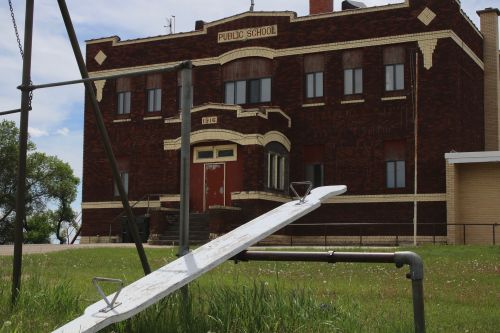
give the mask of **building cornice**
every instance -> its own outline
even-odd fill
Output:
[[[309,54],[314,53],[345,50],[357,48],[399,44],[413,42],[418,42],[433,41],[442,39],[451,38],[480,68],[484,70],[484,63],[460,37],[452,30],[437,31],[365,39],[314,45],[280,49],[274,49],[259,47],[252,47],[242,48],[230,51],[215,57],[195,59],[191,59],[194,66],[222,65],[228,61],[248,57],[259,57],[263,56],[271,59],[288,56]],[[160,63],[148,65],[128,67],[90,72],[89,75],[94,78],[113,74],[124,74],[148,69],[161,69],[178,65],[179,61],[174,62]]]
[[[97,39],[87,40],[86,45],[111,42],[112,46],[116,46],[133,44],[151,42],[172,39],[202,35],[207,35],[208,29],[223,24],[248,17],[264,16],[273,17],[289,17],[289,21],[290,23],[324,19],[343,16],[364,14],[372,12],[384,11],[405,8],[409,8],[409,0],[405,0],[404,3],[392,4],[362,8],[351,10],[339,11],[298,17],[296,13],[291,11],[272,12],[260,11],[249,11],[204,24],[203,29],[194,31],[181,33],[143,38],[121,41],[118,36],[114,36]]]

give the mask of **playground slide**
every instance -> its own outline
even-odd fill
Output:
[[[121,321],[131,317],[175,291],[244,250],[292,222],[318,208],[322,202],[331,197],[342,194],[346,191],[346,186],[325,186],[314,189],[303,201],[296,200],[284,204],[224,235],[200,247],[186,255],[164,266],[144,277],[123,288],[117,299],[117,306],[106,312],[101,311],[108,306],[104,300],[95,303],[89,306],[81,316],[54,331],[59,333],[90,332],[95,332],[113,323]],[[109,299],[113,299],[114,295],[109,295]]]

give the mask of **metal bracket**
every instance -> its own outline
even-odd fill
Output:
[[[119,295],[123,288],[124,284],[122,280],[121,279],[117,279],[98,277],[93,277],[92,282],[96,288],[98,292],[107,305],[106,307],[98,311],[106,313],[113,309],[121,304],[121,302],[116,302],[117,299]],[[119,288],[112,300],[111,303],[108,299],[98,282],[108,282],[112,283],[119,284]]]
[[[295,195],[295,196],[299,198],[299,203],[297,204],[303,204],[305,201],[306,197],[310,194],[312,187],[312,182],[308,181],[302,181],[300,182],[291,182],[290,184],[290,188],[293,192]],[[304,195],[302,196],[299,195],[294,187],[294,185],[307,185],[307,189]]]

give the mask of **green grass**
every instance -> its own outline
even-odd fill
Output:
[[[112,332],[301,332],[413,332],[413,320],[410,281],[404,277],[409,268],[398,269],[392,264],[349,264],[248,262],[236,264],[228,261],[190,285],[189,304],[184,306],[180,293],[176,293],[128,321],[111,326],[105,331]],[[140,263],[134,249],[122,248],[118,249],[85,249],[24,257],[22,290],[18,304],[13,308],[9,307],[12,257],[0,257],[0,333],[13,332],[41,332],[50,331],[82,313],[85,307],[100,298],[90,282],[93,276],[120,278],[129,283],[142,276]],[[427,332],[500,332],[500,247],[460,246],[425,246],[413,250],[424,258],[425,272],[424,286]],[[175,259],[175,251],[171,249],[146,249],[152,268],[157,268]]]

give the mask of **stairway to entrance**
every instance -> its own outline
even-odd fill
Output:
[[[190,244],[206,244],[209,240],[209,219],[208,214],[192,213],[190,215],[189,236]],[[179,217],[177,214],[168,225],[163,233],[155,237],[155,239],[150,238],[147,244],[154,245],[179,245]]]

